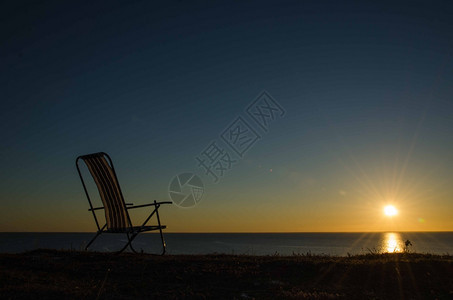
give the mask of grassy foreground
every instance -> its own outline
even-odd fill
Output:
[[[121,254],[43,250],[38,250],[19,254],[0,254],[0,294],[2,299],[36,299],[40,298],[71,299],[169,299],[192,298],[261,299],[397,299],[453,299],[453,257],[421,254],[373,254],[345,257],[302,255],[286,257],[281,256],[183,255],[155,256],[144,254]]]

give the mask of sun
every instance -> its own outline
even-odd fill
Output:
[[[388,205],[384,207],[384,213],[385,215],[390,217],[394,216],[398,214],[398,210],[392,205]]]

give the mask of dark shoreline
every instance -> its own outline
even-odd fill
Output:
[[[265,299],[276,298],[301,299],[453,299],[453,256],[410,253],[353,255],[348,257],[309,255],[285,256],[207,255],[179,255],[157,256],[146,254],[133,254],[127,253],[119,255],[107,253],[47,250],[37,250],[18,254],[0,254],[0,293],[3,299],[57,298],[62,299],[178,299],[182,298]]]

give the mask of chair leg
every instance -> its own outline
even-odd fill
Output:
[[[87,251],[89,247],[94,241],[101,233],[98,231],[96,234],[90,241],[85,248],[85,251]]]
[[[130,241],[129,246],[129,248],[135,253],[139,253],[133,248],[132,241],[129,236],[129,233],[127,233],[128,240]]]
[[[133,252],[136,254],[139,253],[133,248],[132,243],[129,245],[129,247],[132,251]]]
[[[89,247],[101,233],[102,233],[106,226],[106,224],[100,229],[102,230],[97,231],[96,235],[92,238],[85,248],[85,251],[87,251]]]
[[[157,201],[154,201],[155,207],[154,211],[152,212],[142,225],[142,229],[145,225],[153,215],[155,213],[157,218],[162,246],[162,250],[161,255],[164,255],[166,252],[166,243],[164,239],[163,232],[161,227],[160,216],[159,218],[158,208],[161,206],[157,204]],[[134,253],[138,252],[133,248],[132,243],[135,238],[138,234],[142,232],[143,231],[138,230],[130,236],[129,237],[129,233],[127,233],[128,241],[124,247],[115,253],[119,254],[122,253],[128,246]]]
[[[156,215],[158,223],[160,234],[162,245],[162,251],[161,255],[164,255],[166,251],[166,244],[164,239],[162,230],[161,225],[160,219],[158,211],[159,205],[158,207],[156,201],[153,202],[156,204]]]
[[[128,238],[128,241],[125,246],[115,253],[118,254],[119,254],[123,252],[128,247],[135,253],[139,253],[133,248],[132,243],[135,238],[140,232],[138,232],[129,237],[129,234],[127,234]],[[164,255],[166,252],[166,244],[163,235],[162,229],[160,228],[159,227],[161,241],[162,243],[162,253],[159,255]]]
[[[134,239],[138,234],[139,233],[134,233],[130,238],[128,233],[127,235],[128,239],[128,241],[125,246],[115,253],[118,254],[119,254],[123,252],[127,247],[131,247],[131,248],[135,253],[135,251],[132,247],[132,242]]]
[[[164,239],[162,230],[163,229],[159,228],[160,234],[162,245],[162,251],[161,255],[164,255],[166,251],[166,243]]]

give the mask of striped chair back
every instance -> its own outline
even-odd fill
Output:
[[[125,204],[115,172],[112,165],[109,164],[106,159],[104,153],[96,153],[87,155],[81,157],[87,166],[96,184],[102,201],[104,206],[107,227],[110,232],[124,232],[130,225],[129,219]]]

